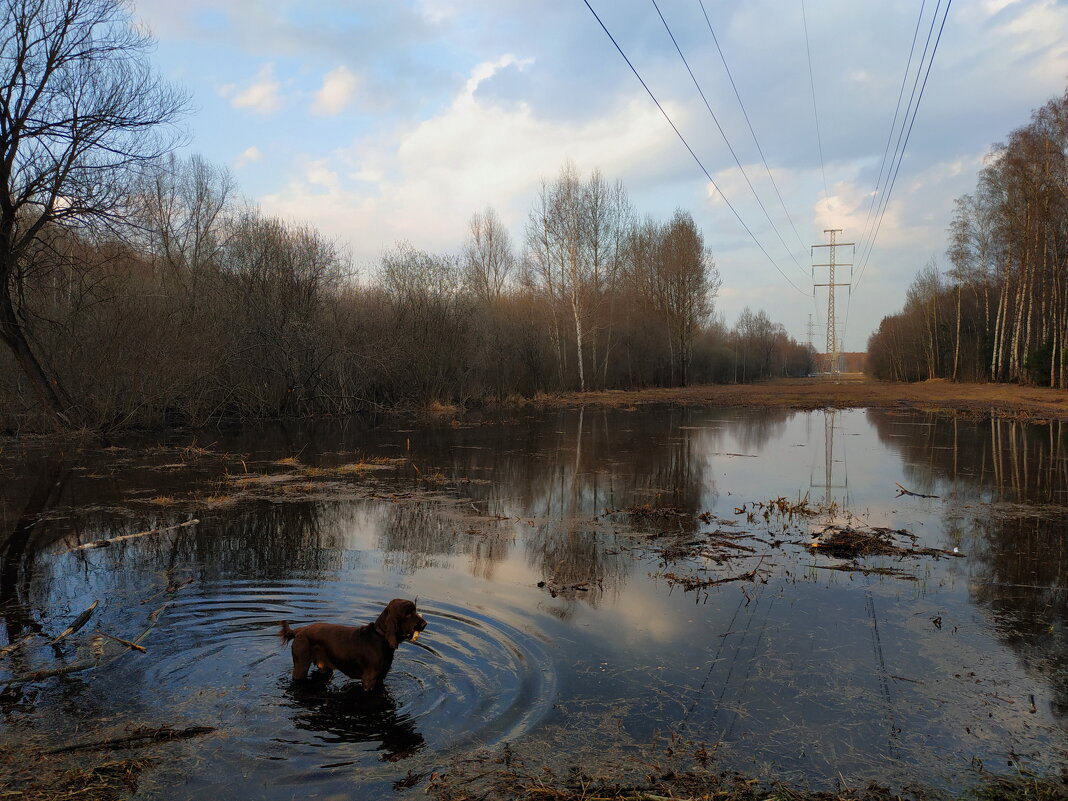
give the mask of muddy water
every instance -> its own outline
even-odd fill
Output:
[[[155,747],[139,797],[204,798],[378,797],[420,795],[433,772],[454,768],[482,748],[503,745],[552,765],[644,757],[670,732],[701,744],[725,767],[814,787],[867,782],[957,787],[974,782],[980,770],[1057,772],[1068,763],[1068,451],[1060,427],[872,411],[647,410],[573,411],[474,424],[283,427],[57,452],[9,453],[0,462],[0,648],[36,632],[52,637],[95,600],[100,603],[88,626],[55,644],[38,635],[0,658],[0,720],[0,745],[45,749],[121,736],[137,726],[215,726],[211,735]],[[430,626],[416,644],[402,644],[383,694],[369,697],[339,674],[328,684],[291,685],[289,655],[276,638],[279,620],[365,623],[396,596],[416,597]],[[828,524],[892,529],[910,549],[899,555],[835,558],[810,545]],[[80,544],[191,520],[198,523],[93,549],[70,550]],[[807,500],[810,517],[753,505],[780,497]],[[147,653],[129,652],[96,632],[140,641]],[[73,669],[61,675],[33,678],[34,671]]]

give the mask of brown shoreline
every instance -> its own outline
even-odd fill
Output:
[[[879,382],[858,374],[846,374],[839,383],[819,378],[785,379],[746,385],[706,385],[676,388],[661,388],[624,391],[615,390],[540,396],[526,403],[539,408],[593,406],[624,408],[658,404],[684,406],[793,408],[797,409],[832,408],[869,408],[953,412],[1030,421],[1068,421],[1068,390],[1006,384],[958,383],[942,380],[908,383]]]

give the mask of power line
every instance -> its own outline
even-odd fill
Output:
[[[861,234],[862,252],[869,232],[877,197],[883,181],[883,175],[890,149],[890,144],[897,126],[898,117],[900,112],[900,106],[914,54],[919,30],[921,26],[926,0],[923,0],[917,19],[906,68],[903,75],[895,110],[885,146],[875,187],[870,202],[866,220]]]
[[[895,184],[922,98],[934,61],[948,15],[952,4],[952,0],[947,0],[946,7],[924,76],[908,125],[893,174],[885,195],[881,214],[869,241],[863,262],[860,267],[854,288],[858,285],[863,276],[866,266],[880,229],[893,188]],[[937,17],[937,6],[935,16],[932,20],[932,30]]]
[[[829,197],[826,178],[825,165],[822,147],[822,140],[816,98],[813,75],[811,54],[804,0],[801,0],[801,5],[807,57],[811,91],[817,137],[817,142],[824,188],[824,198]]]
[[[913,113],[924,62],[926,61],[942,0],[938,0],[932,16],[920,61],[915,74],[912,87],[901,126],[897,131],[897,137],[886,174],[888,182],[896,165],[903,156],[903,140],[910,113]],[[877,199],[875,216],[866,227],[862,237],[864,244],[862,248],[865,253],[875,227],[880,221],[880,213],[885,213],[885,204],[888,199],[885,192],[883,196]],[[891,137],[895,130],[893,126],[891,130]],[[908,71],[904,76],[907,80]],[[922,16],[918,21],[922,21]]]
[[[759,241],[720,188],[654,94],[604,23],[590,4],[589,0],[583,0],[585,4],[632,71],[678,137],[706,177],[722,198],[743,228],[773,266],[792,287],[800,293],[807,296],[809,294],[800,289],[787,275]]]
[[[779,240],[800,271],[805,272],[794,254],[786,244],[778,228],[775,224],[746,172],[710,104],[699,81],[694,74],[679,44],[656,1],[651,0],[653,7],[657,12],[669,36],[715,125],[758,204]]]
[[[699,4],[720,57],[754,142],[775,192],[801,247],[806,247],[787,208],[783,198],[771,171],[760,144],[728,65],[724,54],[704,6],[703,0],[699,0]]]

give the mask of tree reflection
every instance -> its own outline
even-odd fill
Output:
[[[57,458],[44,461],[31,484],[25,502],[0,545],[0,618],[6,637],[6,644],[13,643],[31,631],[40,631],[39,617],[33,614],[29,590],[33,577],[34,566],[33,551],[30,545],[44,513],[53,507],[62,492],[65,472],[63,460]]]
[[[974,600],[990,609],[998,635],[1019,654],[1029,671],[1049,682],[1054,692],[1051,709],[1060,718],[1068,717],[1068,541],[1063,534],[1068,526],[1068,471],[1064,470],[1064,423],[1037,424],[993,418],[981,421],[922,414],[899,415],[871,410],[868,415],[883,442],[901,453],[908,481],[921,492],[945,497],[944,530],[975,564],[969,583]]]

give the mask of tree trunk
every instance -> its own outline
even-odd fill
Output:
[[[956,325],[952,380],[956,381],[958,377],[959,356],[960,346],[961,318],[961,286],[959,281],[957,285],[956,312]]]
[[[0,296],[0,338],[10,349],[17,363],[28,379],[33,390],[44,407],[48,411],[61,423],[69,426],[71,422],[66,412],[68,405],[63,400],[65,394],[56,380],[50,379],[29,345],[10,298],[4,291]]]
[[[583,329],[581,317],[580,305],[576,294],[572,293],[572,309],[574,318],[576,337],[576,348],[577,366],[581,392],[586,392],[586,387],[584,371],[583,350]]]

